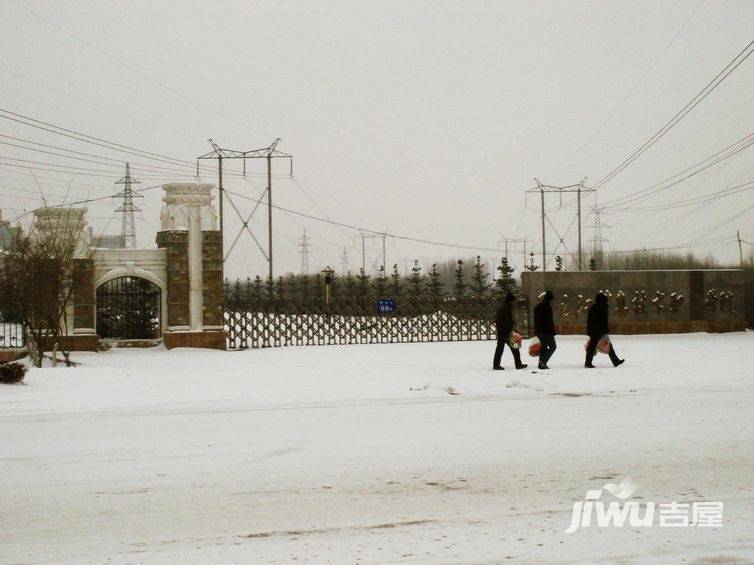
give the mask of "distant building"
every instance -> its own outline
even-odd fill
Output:
[[[90,225],[88,229],[89,235],[89,239],[93,248],[106,249],[121,249],[125,248],[125,243],[122,235],[109,235],[101,234],[95,236]]]
[[[12,227],[9,221],[2,220],[2,211],[0,208],[0,249],[8,249],[10,246],[14,238],[20,236],[21,232],[21,227]]]

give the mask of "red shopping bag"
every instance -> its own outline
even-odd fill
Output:
[[[508,345],[513,349],[520,349],[522,342],[522,336],[518,333],[514,331],[510,334]]]
[[[538,357],[540,353],[541,347],[541,343],[536,337],[531,340],[529,347],[529,355],[532,357]]]
[[[606,354],[610,353],[611,343],[609,334],[604,334],[600,339],[597,345],[597,350],[601,353]]]

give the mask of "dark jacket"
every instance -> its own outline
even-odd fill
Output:
[[[498,337],[507,338],[514,328],[514,321],[513,304],[510,302],[503,302],[498,308],[496,314],[496,329]]]
[[[538,335],[541,334],[548,335],[546,334],[555,335],[555,331],[553,317],[553,313],[550,300],[544,300],[534,307],[534,333]]]
[[[587,336],[598,338],[609,333],[608,316],[609,312],[607,296],[601,293],[597,293],[594,304],[588,309],[587,328]]]

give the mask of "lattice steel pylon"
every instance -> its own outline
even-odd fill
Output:
[[[123,200],[121,206],[115,210],[122,214],[122,226],[121,230],[122,244],[124,248],[136,248],[135,212],[139,212],[142,210],[133,204],[134,197],[143,198],[142,194],[133,191],[132,184],[140,184],[140,182],[132,178],[130,174],[130,164],[126,162],[126,172],[125,177],[115,182],[115,184],[123,185],[123,190],[115,196]]]
[[[299,239],[300,243],[298,245],[300,249],[301,259],[301,274],[305,275],[309,275],[309,251],[311,246],[309,242],[312,239],[306,234],[306,230],[304,230],[302,235]]]
[[[588,227],[594,230],[594,235],[591,241],[593,245],[593,254],[602,253],[604,250],[604,244],[610,240],[603,236],[603,228],[611,228],[612,226],[604,223],[601,216],[604,212],[603,207],[593,206],[592,210],[594,217],[594,223]]]

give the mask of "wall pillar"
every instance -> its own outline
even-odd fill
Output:
[[[216,239],[220,238],[216,226],[217,220],[212,201],[212,184],[186,183],[163,184],[165,206],[161,213],[161,230],[157,235],[158,246],[167,248],[167,283],[168,323],[163,336],[166,347],[197,347],[226,349],[225,334],[222,327],[222,259],[220,250],[219,263]],[[219,279],[219,300],[217,293]]]
[[[45,207],[34,211],[34,234],[38,239],[55,238],[58,242],[66,241],[75,247],[70,284],[71,284],[71,299],[67,307],[65,324],[63,329],[65,333],[59,337],[59,343],[62,348],[72,351],[99,351],[99,341],[94,324],[95,312],[94,285],[94,266],[90,256],[89,239],[87,231],[86,208],[65,208]],[[52,345],[48,337],[44,345],[48,350]]]
[[[96,335],[95,322],[95,299],[94,276],[94,261],[90,258],[83,258],[79,259],[74,259],[73,270],[73,291],[72,295],[73,305],[73,334],[78,335]]]

